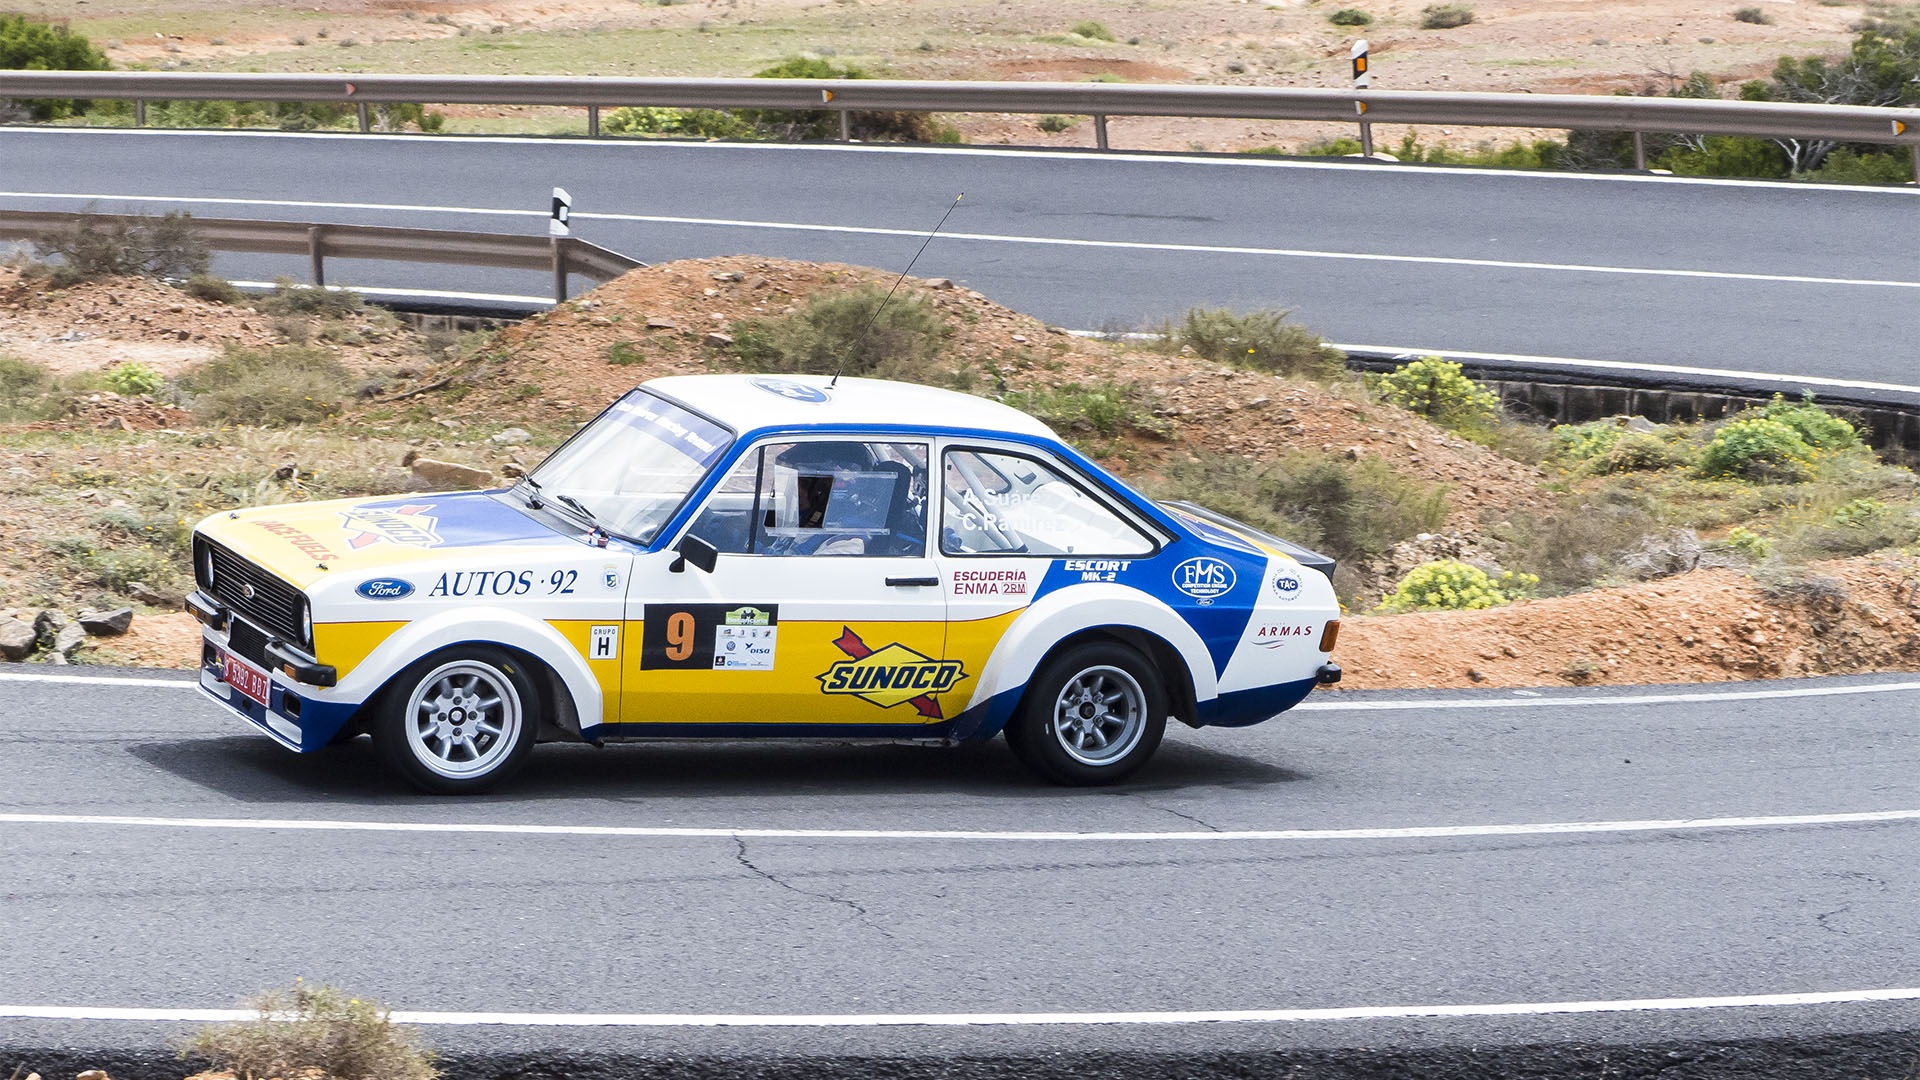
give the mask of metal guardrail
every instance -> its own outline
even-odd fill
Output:
[[[211,249],[227,252],[307,255],[314,284],[325,285],[325,258],[387,260],[552,271],[556,304],[567,299],[567,279],[572,273],[604,282],[646,264],[573,237],[475,233],[459,231],[265,220],[193,218],[192,224]],[[147,222],[152,218],[128,215],[0,210],[0,239],[31,242],[49,240],[74,233],[84,222],[100,225]]]
[[[527,105],[586,107],[590,134],[598,134],[600,108],[638,106],[728,109],[828,110],[840,113],[844,138],[850,111],[956,112],[1092,115],[1099,148],[1107,149],[1107,116],[1160,116],[1627,131],[1639,138],[1649,132],[1829,139],[1846,142],[1910,145],[1920,159],[1920,108],[1907,108],[1641,97],[1130,84],[843,80],[699,79],[521,76],[275,74],[140,72],[0,71],[0,98],[59,98],[134,100],[240,100],[330,102],[357,106],[361,130],[369,129],[368,105],[400,103]]]

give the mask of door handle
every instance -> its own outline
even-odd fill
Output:
[[[934,587],[940,585],[937,577],[930,576],[928,577],[889,577],[884,580],[888,586],[901,587]]]

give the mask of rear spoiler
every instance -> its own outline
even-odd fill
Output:
[[[1189,501],[1168,501],[1158,504],[1213,524],[1259,544],[1282,551],[1303,565],[1319,571],[1331,581],[1336,563],[1334,559],[1245,524],[1222,514],[1209,510]]]

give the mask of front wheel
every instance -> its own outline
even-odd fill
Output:
[[[539,693],[520,662],[497,648],[471,647],[437,654],[412,666],[390,685],[372,726],[376,745],[387,762],[420,789],[439,794],[467,794],[486,790],[519,770],[533,747],[540,713]]]
[[[1136,771],[1154,754],[1164,735],[1168,701],[1161,679],[1140,652],[1118,642],[1098,642],[1074,647],[1049,662],[1035,677],[1006,735],[1018,758],[1047,779],[1067,785],[1095,785],[1119,782]]]

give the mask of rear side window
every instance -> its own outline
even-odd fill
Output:
[[[841,441],[765,443],[748,452],[722,481],[689,530],[723,553],[777,556],[924,556],[929,447],[923,443]]]
[[[945,452],[941,539],[941,551],[947,555],[994,554],[1140,556],[1154,551],[1152,539],[1055,469],[1035,459],[1008,453],[956,449]]]

